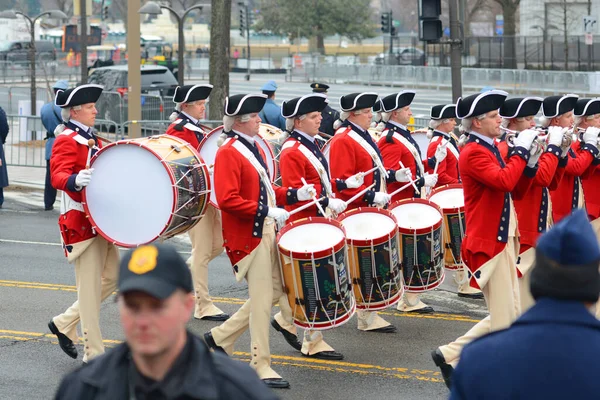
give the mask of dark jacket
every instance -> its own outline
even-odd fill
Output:
[[[600,398],[600,322],[586,309],[582,303],[541,298],[536,305],[524,314],[508,329],[493,333],[473,342],[464,348],[461,358],[453,377],[451,399],[517,400],[522,399],[575,399],[580,400]]]
[[[327,134],[328,135],[333,136],[335,132],[333,128],[334,123],[340,116],[339,112],[335,110],[328,105],[327,105],[321,113],[322,119],[320,126],[319,131]]]
[[[4,151],[3,146],[6,142],[8,135],[9,131],[9,127],[6,114],[4,110],[0,106],[0,159],[1,163],[0,168],[0,189],[9,185],[7,170],[6,158]]]
[[[183,396],[178,397],[179,400],[190,399],[220,400],[239,399],[277,399],[274,394],[258,377],[250,367],[219,352],[210,352],[204,342],[189,332],[191,339],[191,349],[192,355],[189,359],[188,365],[184,368],[186,376],[184,380]],[[128,374],[130,354],[130,350],[127,344],[123,343],[97,359],[69,374],[63,380],[54,399],[118,400],[128,400]]]

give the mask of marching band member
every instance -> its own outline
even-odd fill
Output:
[[[460,176],[458,166],[459,156],[460,150],[458,146],[458,138],[454,135],[453,131],[456,125],[456,121],[455,104],[445,104],[431,107],[429,128],[432,132],[432,137],[427,150],[427,154],[428,158],[435,157],[438,148],[442,145],[446,145],[447,156],[439,162],[437,170],[438,177],[438,181],[435,187],[444,186],[442,185],[460,183]],[[455,272],[455,279],[458,284],[458,296],[475,299],[480,299],[484,296],[481,291],[470,286],[468,280],[465,275],[465,271],[461,268]],[[427,170],[434,171],[435,164],[433,168],[427,165]]]
[[[594,168],[594,172],[582,179],[582,181],[586,203],[587,212],[597,237],[600,242],[600,169]],[[575,117],[578,127],[586,129],[590,127],[600,128],[600,98],[584,99],[578,100],[575,109]],[[592,163],[595,167],[600,165],[600,160],[597,156]]]
[[[284,102],[282,106],[282,114],[286,121],[286,127],[290,136],[282,147],[279,165],[283,187],[299,187],[303,185],[302,178],[308,183],[314,185],[318,198],[325,197],[321,204],[323,209],[328,208],[336,214],[341,213],[346,209],[346,203],[333,197],[332,185],[346,184],[342,181],[334,181],[330,178],[328,162],[322,153],[315,139],[319,132],[319,128],[322,118],[321,114],[327,103],[326,96],[319,94],[310,94]],[[305,330],[302,346],[299,350],[304,356],[330,360],[343,360],[343,355],[337,352],[323,340],[323,334],[319,331]],[[291,315],[284,317],[283,313],[289,309],[285,307],[272,319],[272,325],[279,331],[283,333],[286,340],[291,335],[296,336],[296,328],[293,324]],[[310,217],[322,216],[317,207],[313,206],[292,215],[288,222]],[[292,211],[307,202],[298,202],[294,204],[286,206],[286,210]],[[361,182],[362,176],[348,178],[354,181],[357,187]]]
[[[214,305],[209,295],[208,284],[208,268],[209,262],[221,254],[223,250],[223,242],[220,211],[209,203],[202,218],[188,233],[192,246],[191,256],[188,262],[191,266],[196,300],[194,318],[203,320],[216,321],[226,321],[230,316]],[[175,89],[173,100],[176,105],[176,111],[171,116],[172,123],[165,133],[186,141],[197,151],[200,143],[204,138],[205,134],[199,122],[205,116],[206,100],[214,86],[207,84],[179,86]],[[209,166],[211,174],[213,168]]]
[[[345,180],[361,172],[377,167],[374,172],[364,176],[364,183],[357,187],[343,188],[337,185],[332,188],[337,197],[343,200],[348,200],[369,186],[374,183],[374,187],[365,193],[363,197],[356,200],[348,205],[349,210],[364,206],[374,206],[385,207],[390,201],[390,197],[386,192],[386,180],[394,181],[398,180],[409,181],[410,177],[408,169],[396,169],[386,170],[383,164],[379,150],[367,130],[372,118],[372,108],[377,99],[377,94],[369,92],[346,94],[340,98],[341,111],[340,118],[342,122],[331,142],[330,149],[330,168],[332,177]],[[374,332],[393,333],[397,328],[386,321],[374,312],[357,310],[359,330]]]
[[[374,117],[369,130],[374,130],[374,131],[379,133],[379,136],[382,131],[383,131],[385,127],[385,123],[382,120],[382,103],[381,99],[378,99],[375,103],[372,109],[373,111]]]
[[[69,263],[75,263],[75,271],[78,300],[62,314],[53,318],[48,325],[51,332],[57,336],[61,349],[72,358],[77,358],[78,353],[73,343],[77,341],[77,324],[80,319],[84,343],[84,364],[105,352],[100,327],[99,315],[101,302],[116,290],[119,261],[119,254],[116,246],[97,234],[86,216],[82,203],[82,190],[91,182],[93,170],[89,168],[89,157],[102,147],[101,143],[94,134],[93,129],[97,112],[95,105],[103,90],[102,86],[88,84],[65,90],[57,90],[55,104],[62,108],[61,114],[64,124],[58,126],[55,131],[56,137],[50,162],[52,186],[62,191],[61,214],[59,218],[59,226],[65,254]],[[93,150],[89,144],[90,140],[94,141]]]
[[[325,108],[321,111],[322,119],[319,129],[319,131],[331,137],[335,134],[334,125],[335,121],[339,119],[339,112],[334,109],[327,104]],[[314,82],[310,86],[312,89],[313,93],[327,95],[329,85]]]
[[[389,169],[403,167],[401,171],[406,170],[405,175],[387,184],[387,192],[391,193],[403,186],[406,182],[410,182],[414,175],[416,187],[420,189],[418,194],[412,185],[392,197],[392,201],[415,197],[421,198],[425,196],[425,188],[431,188],[435,186],[439,175],[426,173],[419,146],[411,135],[406,126],[409,122],[412,115],[410,105],[415,95],[415,91],[404,91],[396,94],[389,95],[382,99],[382,107],[383,111],[382,118],[386,125],[380,139],[377,144],[382,156],[384,166]],[[402,312],[421,313],[430,313],[434,312],[433,308],[421,301],[419,293],[410,293],[405,291],[403,298],[397,303],[397,310]],[[431,166],[435,165],[436,159],[440,162],[445,159],[447,152],[446,147],[439,147],[433,158],[427,161]]]
[[[529,288],[530,272],[535,260],[535,244],[539,236],[552,226],[551,211],[552,207],[548,189],[556,186],[556,172],[562,151],[561,147],[566,129],[555,127],[550,127],[548,137],[548,145],[537,161],[537,171],[529,188],[520,199],[515,198],[514,203],[518,222],[520,238],[520,247],[517,262],[517,274],[519,279],[521,312],[524,312],[535,304]],[[543,99],[536,97],[507,99],[499,110],[502,118],[502,126],[508,130],[518,132],[536,127],[534,118],[542,105]],[[499,149],[503,146],[507,155],[509,150],[507,139],[498,144]],[[531,156],[528,162],[529,167],[535,167],[536,158]]]
[[[238,282],[245,278],[248,284],[249,298],[239,310],[221,325],[206,333],[205,340],[210,347],[231,354],[236,340],[249,328],[251,337],[251,366],[268,386],[274,388],[287,388],[290,384],[272,369],[269,345],[269,324],[271,307],[278,302],[281,309],[287,306],[286,315],[293,315],[283,288],[275,238],[275,222],[282,224],[289,218],[289,212],[276,206],[280,203],[292,204],[310,199],[316,194],[313,185],[306,185],[298,189],[276,187],[271,183],[262,151],[255,141],[258,134],[261,120],[258,114],[265,104],[266,96],[258,94],[229,96],[225,102],[223,124],[227,138],[217,152],[214,171],[216,195],[222,214],[224,244]]]
[[[577,140],[570,148],[565,148],[561,156],[564,167],[564,174],[556,189],[550,191],[553,207],[553,222],[557,222],[577,208],[585,208],[584,194],[581,184],[581,178],[598,154],[597,144],[598,140],[598,130],[594,128],[588,128],[582,138],[584,143],[580,146]],[[579,96],[572,94],[563,96],[551,96],[544,99],[543,106],[543,125],[571,128],[574,122],[573,112]]]
[[[498,110],[507,96],[507,92],[493,90],[459,99],[456,108],[456,116],[462,120],[462,126],[470,132],[468,141],[461,152],[459,164],[465,199],[466,231],[461,250],[463,260],[470,272],[470,285],[482,290],[490,315],[482,320],[463,336],[452,343],[438,348],[432,352],[433,361],[440,368],[446,385],[450,387],[452,372],[459,359],[463,346],[483,334],[508,327],[520,313],[520,302],[516,271],[516,260],[518,252],[518,234],[516,217],[510,193],[515,188],[527,166],[531,145],[538,132],[531,130],[522,131],[515,139],[512,152],[505,164],[493,140],[500,136],[500,119]]]

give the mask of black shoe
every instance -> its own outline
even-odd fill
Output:
[[[50,211],[54,209],[54,207],[52,206],[45,206],[44,210],[46,211]]]
[[[426,306],[426,307],[414,310],[408,311],[398,311],[400,312],[410,314],[429,314],[434,313],[434,309],[430,306]]]
[[[281,327],[275,319],[271,319],[271,324],[276,331],[281,332],[288,344],[298,351],[301,351],[302,346],[298,339],[297,335],[295,335],[286,330]]]
[[[67,337],[67,336],[60,332],[52,320],[48,324],[49,329],[53,334],[57,336],[59,344],[62,350],[70,357],[74,359],[78,358],[78,352],[72,340]]]
[[[483,299],[484,297],[483,293],[482,292],[476,293],[460,293],[459,291],[458,296],[459,297],[471,299]]]
[[[324,351],[309,355],[303,353],[301,354],[305,357],[320,359],[325,360],[343,360],[344,358],[343,354],[340,353],[335,351]]]
[[[440,368],[442,376],[447,387],[449,390],[451,387],[451,380],[454,369],[452,365],[448,364],[439,348],[438,348],[431,352],[431,356],[435,364]]]
[[[210,331],[204,334],[204,340],[209,348],[215,350],[215,351],[219,351],[225,354],[227,354],[224,349],[216,344],[213,337],[211,332]]]
[[[269,378],[261,380],[269,387],[275,389],[285,389],[290,388],[290,386],[289,382],[281,378]]]
[[[366,332],[385,333],[393,333],[397,332],[397,328],[393,325],[389,325],[387,326],[381,327],[376,329],[368,330],[364,331]]]
[[[210,316],[205,316],[201,318],[195,318],[200,320],[209,321],[222,322],[228,320],[230,317],[230,315],[225,313],[221,313],[221,314]]]

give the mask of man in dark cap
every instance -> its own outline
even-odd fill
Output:
[[[194,281],[194,286],[196,298],[196,305],[193,318],[204,320],[215,321],[225,321],[229,316],[216,306],[209,295],[208,284],[208,263],[223,252],[223,245],[221,215],[218,209],[209,203],[202,218],[188,233],[192,246],[192,253],[189,261]],[[205,116],[206,100],[210,94],[213,86],[209,84],[198,84],[176,87],[173,99],[176,105],[176,110],[171,116],[172,123],[165,133],[179,138],[189,143],[195,150],[199,150],[199,144],[205,138],[205,133],[199,122]],[[211,173],[213,169],[210,165],[209,169]]]
[[[50,162],[52,186],[62,191],[61,212],[59,219],[59,226],[64,252],[69,263],[75,263],[75,271],[78,300],[62,314],[53,318],[48,325],[51,332],[57,336],[61,349],[72,358],[77,358],[78,352],[74,345],[78,338],[76,327],[80,320],[84,346],[83,362],[85,363],[104,352],[99,316],[101,302],[115,290],[118,271],[119,252],[116,246],[97,234],[86,215],[82,203],[83,196],[82,191],[91,182],[93,170],[89,168],[89,157],[101,148],[102,144],[95,135],[93,129],[97,112],[95,105],[103,90],[102,86],[87,84],[56,93],[55,104],[60,106],[63,123],[55,129],[56,137]],[[93,149],[89,148],[89,139],[93,141]]]
[[[478,339],[465,348],[453,377],[451,399],[596,399],[600,390],[598,358],[600,358],[600,322],[590,313],[590,309],[598,299],[600,291],[600,249],[586,214],[582,209],[563,219],[537,241],[535,263],[531,275],[531,292],[536,301],[535,305],[525,313],[508,329],[496,332]]]
[[[469,138],[460,155],[459,167],[463,184],[466,222],[466,232],[461,249],[462,258],[469,271],[469,282],[472,287],[482,290],[490,314],[464,335],[453,342],[435,349],[432,353],[433,362],[440,368],[446,385],[450,387],[453,368],[458,363],[463,346],[476,338],[493,331],[508,327],[520,315],[520,302],[516,268],[518,249],[518,237],[517,220],[511,194],[526,171],[532,143],[537,134],[535,130],[523,130],[515,140],[513,149],[506,163],[502,158],[494,140],[501,135],[499,110],[507,96],[507,92],[492,90],[459,99],[456,106],[456,114],[469,134]]]
[[[192,277],[184,260],[172,246],[164,244],[150,244],[128,251],[120,265],[118,284],[118,306],[126,341],[85,367],[71,373],[63,379],[55,399],[135,399],[139,400],[197,398],[226,399],[274,399],[274,395],[259,379],[249,367],[218,352],[211,352],[205,343],[186,329],[186,325],[194,308]]]
[[[322,119],[320,124],[319,131],[328,135],[332,137],[335,133],[334,126],[335,121],[339,119],[339,112],[333,109],[328,103],[322,111],[321,110]],[[322,94],[327,95],[329,85],[323,83],[319,83],[315,82],[310,85],[314,93]]]

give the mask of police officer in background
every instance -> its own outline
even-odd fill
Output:
[[[64,378],[56,395],[55,399],[109,399],[113,400],[128,399],[146,400],[155,399],[275,399],[274,395],[249,367],[218,352],[211,352],[205,343],[185,328],[194,309],[194,299],[192,278],[184,260],[171,245],[151,244],[128,251],[120,265],[118,287],[118,304],[121,321],[126,341],[93,362],[87,367],[78,369]]]
[[[281,107],[275,103],[275,92],[278,87],[274,80],[270,80],[264,85],[261,88],[262,93],[266,95],[267,99],[263,109],[261,110],[259,114],[261,121],[265,123],[276,127],[282,130],[285,130],[285,120],[281,114]]]
[[[322,119],[319,129],[319,132],[321,132],[331,136],[335,135],[334,122],[339,119],[339,112],[335,110],[327,104],[325,108],[321,111]],[[329,86],[325,84],[321,83],[312,83],[310,86],[314,93],[318,93],[327,95],[327,93]]]

